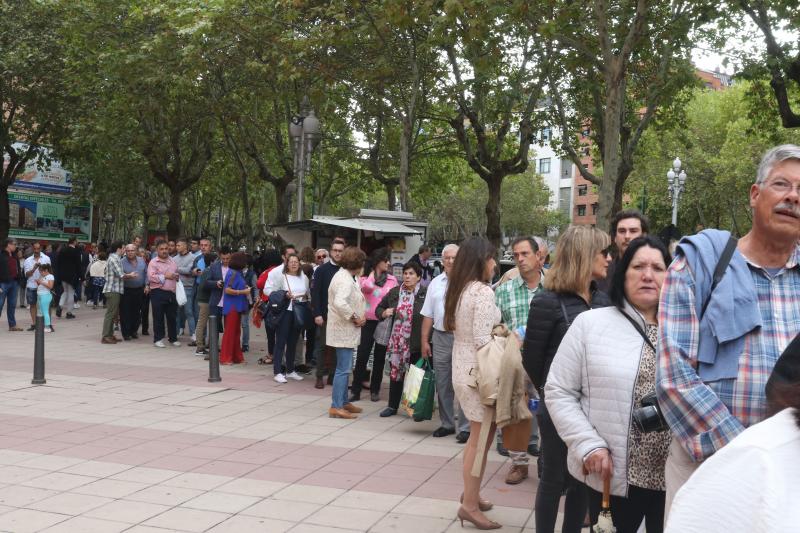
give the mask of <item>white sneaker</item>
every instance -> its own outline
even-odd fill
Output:
[[[278,374],[274,376],[273,380],[279,383],[287,383],[287,381],[286,377],[282,374]]]
[[[53,327],[50,327],[45,329],[45,332],[52,333],[55,331],[51,328]]]
[[[196,338],[195,334],[192,334],[191,336],[191,340],[192,342],[196,342]]]
[[[173,345],[171,346],[179,347],[181,346],[181,342],[177,341],[170,343]]]
[[[289,373],[286,377],[293,380],[298,381],[302,381],[304,378],[295,372],[291,372],[293,373]]]
[[[165,343],[161,340],[160,340],[154,343],[154,345],[155,347],[160,348],[166,348],[166,347]]]
[[[80,307],[80,305],[77,301],[74,305],[74,309],[79,309]]]

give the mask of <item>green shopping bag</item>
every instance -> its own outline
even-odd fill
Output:
[[[425,363],[421,358],[416,364],[409,367],[404,376],[404,385],[401,400],[401,407],[406,411],[409,416],[413,416],[419,393],[421,387],[425,376],[425,371],[423,367]]]
[[[435,383],[435,372],[426,358],[425,363],[425,372],[416,403],[414,407],[413,419],[418,422],[431,419],[434,411],[434,402],[436,394]]]

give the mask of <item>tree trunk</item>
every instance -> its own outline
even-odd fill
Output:
[[[612,216],[621,208],[621,191],[617,199],[617,186],[621,164],[620,137],[622,122],[622,110],[626,85],[624,79],[619,79],[617,72],[620,67],[618,58],[613,64],[608,66],[608,72],[606,76],[606,87],[603,136],[603,178],[598,188],[599,206],[596,221],[597,227],[605,231],[609,230]]]
[[[500,205],[502,181],[504,176],[500,174],[493,174],[485,180],[488,187],[488,198],[485,211],[487,217],[486,236],[499,252],[502,241],[501,222]]]
[[[181,191],[177,189],[172,189],[170,193],[168,212],[167,235],[170,240],[174,240],[180,238],[182,227],[181,198]]]
[[[272,183],[275,193],[275,201],[276,205],[274,221],[275,224],[283,224],[289,222],[289,212],[291,207],[290,200],[287,194],[288,183],[281,181]]]
[[[241,176],[241,195],[243,207],[243,223],[247,248],[248,253],[252,254],[255,248],[255,239],[252,225],[248,191],[248,177],[246,173],[242,171]]]
[[[402,130],[399,143],[399,167],[398,178],[400,193],[400,202],[401,210],[405,211],[409,211],[409,187],[410,165],[412,134],[412,123],[407,115],[403,117],[402,126]],[[395,209],[390,206],[390,210]]]
[[[10,229],[10,209],[8,187],[6,186],[0,186],[0,242],[4,242],[8,237]]]
[[[389,211],[395,211],[397,203],[397,199],[396,184],[392,181],[385,182],[385,187],[387,195],[387,205]]]

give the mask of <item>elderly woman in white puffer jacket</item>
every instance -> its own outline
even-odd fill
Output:
[[[644,519],[648,533],[663,532],[665,489],[664,470],[670,439],[669,430],[644,432],[633,422],[633,414],[641,405],[642,398],[655,391],[658,301],[670,256],[662,243],[654,237],[641,237],[631,242],[615,271],[610,296],[616,306],[588,311],[578,316],[562,340],[549,372],[545,388],[545,402],[559,435],[568,447],[568,467],[571,474],[589,487],[593,520],[597,516],[604,479],[610,479],[612,519],[618,533],[635,533]]]

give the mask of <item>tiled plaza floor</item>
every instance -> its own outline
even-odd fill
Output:
[[[365,411],[356,421],[327,418],[331,389],[315,390],[312,379],[280,385],[273,381],[271,368],[255,364],[265,348],[265,334],[253,330],[247,367],[222,367],[222,383],[208,384],[208,365],[188,347],[156,349],[149,338],[108,346],[99,343],[103,310],[77,309],[75,320],[54,319],[55,334],[46,334],[46,385],[32,386],[33,334],[7,332],[5,315],[0,322],[0,531],[6,532],[244,532],[341,533],[350,531],[427,533],[462,530],[455,518],[461,488],[461,446],[451,437],[431,438],[437,420],[417,424],[403,416],[377,417],[386,402],[359,402]],[[487,515],[504,525],[503,531],[533,532],[532,510],[536,487],[534,461],[529,479],[514,488],[503,482],[509,464],[492,449],[482,494],[497,506]],[[19,308],[16,319],[21,326],[29,326],[28,311]]]

